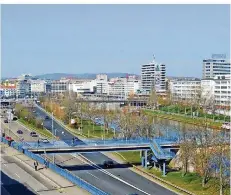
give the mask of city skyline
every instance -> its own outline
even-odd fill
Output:
[[[158,63],[162,63],[166,65],[166,76],[189,76],[202,77],[202,71],[203,59],[210,58],[213,53],[225,53],[229,59],[229,36],[230,32],[229,23],[229,5],[223,5],[114,5],[38,5],[2,5],[2,77],[15,77],[24,73],[30,73],[33,75],[39,75],[49,73],[74,73],[78,74],[87,73],[101,73],[118,72],[134,74],[141,74],[140,69],[142,64],[150,63],[154,54]]]

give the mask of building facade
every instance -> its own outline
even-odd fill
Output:
[[[110,79],[109,86],[109,94],[111,95],[115,95],[125,99],[129,97],[129,96],[133,94],[137,94],[137,93],[140,89],[140,84],[141,82],[136,77],[132,76],[128,76],[127,78],[114,78]]]
[[[31,92],[32,94],[41,93],[45,93],[46,91],[46,82],[43,80],[32,80],[30,81],[31,85]]]
[[[225,56],[223,55],[212,55],[212,58],[203,60],[203,79],[214,78],[215,76],[222,75],[231,74],[230,72],[231,68],[231,65],[229,60],[225,59]]]
[[[16,86],[14,85],[8,85],[10,86],[6,85],[1,85],[0,92],[0,96],[3,98],[15,98],[16,96]]]
[[[95,93],[96,91],[96,81],[94,80],[90,80],[92,81],[77,81],[73,83],[70,83],[69,86],[69,90],[77,93]]]
[[[179,79],[171,80],[169,83],[170,90],[172,99],[175,101],[179,101],[183,100],[188,101],[197,100],[199,97],[201,90],[201,83],[200,79],[195,78],[193,79],[189,78],[191,79],[184,78],[186,79]]]
[[[231,100],[231,90],[230,79],[230,75],[218,75],[220,76],[216,76],[214,80],[215,81],[214,96],[215,100],[215,104],[219,107],[230,108]]]
[[[51,93],[65,93],[68,89],[69,85],[69,81],[65,80],[60,80],[56,81],[51,81]]]
[[[18,98],[31,97],[31,83],[27,80],[19,80],[16,85],[16,94]]]
[[[158,64],[154,59],[152,63],[142,65],[141,72],[141,79],[142,91],[146,92],[150,92],[153,87],[155,87],[155,90],[158,92],[162,92],[166,91],[166,68],[164,64]]]

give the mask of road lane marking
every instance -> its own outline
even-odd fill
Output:
[[[95,178],[100,180],[101,179],[97,177],[89,172],[86,172]]]
[[[93,162],[88,159],[81,154],[78,155],[85,159],[87,159],[85,163],[86,163],[102,172],[114,178],[115,179],[116,179],[129,186],[147,195],[152,195],[144,191],[129,183],[116,176],[109,172],[103,169],[97,165]],[[78,159],[80,160],[84,162],[82,159]]]
[[[16,172],[15,174],[19,179],[20,177]]]

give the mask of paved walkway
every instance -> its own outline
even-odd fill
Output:
[[[23,154],[20,153],[16,150],[4,144],[1,144],[1,171],[10,177],[17,181],[21,183],[28,188],[41,195],[57,195],[61,193],[71,195],[85,195],[90,194],[82,189],[77,187],[73,184],[59,175],[49,169],[43,169],[43,165],[39,164],[38,171],[35,171],[33,165],[34,161]],[[13,183],[7,183],[7,181],[5,185],[4,183],[1,185],[8,186]]]

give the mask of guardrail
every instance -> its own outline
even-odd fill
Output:
[[[37,161],[41,164],[45,164],[46,163],[49,168],[58,174],[62,176],[66,179],[78,186],[84,189],[90,193],[94,195],[109,195],[109,194],[99,189],[87,182],[83,180],[77,176],[73,174],[67,170],[63,169],[48,161],[47,161],[43,158],[42,157],[31,152],[26,149],[23,149],[23,145],[24,144],[13,141],[6,140],[4,137],[1,137],[1,142],[5,143],[23,153],[29,157]]]

